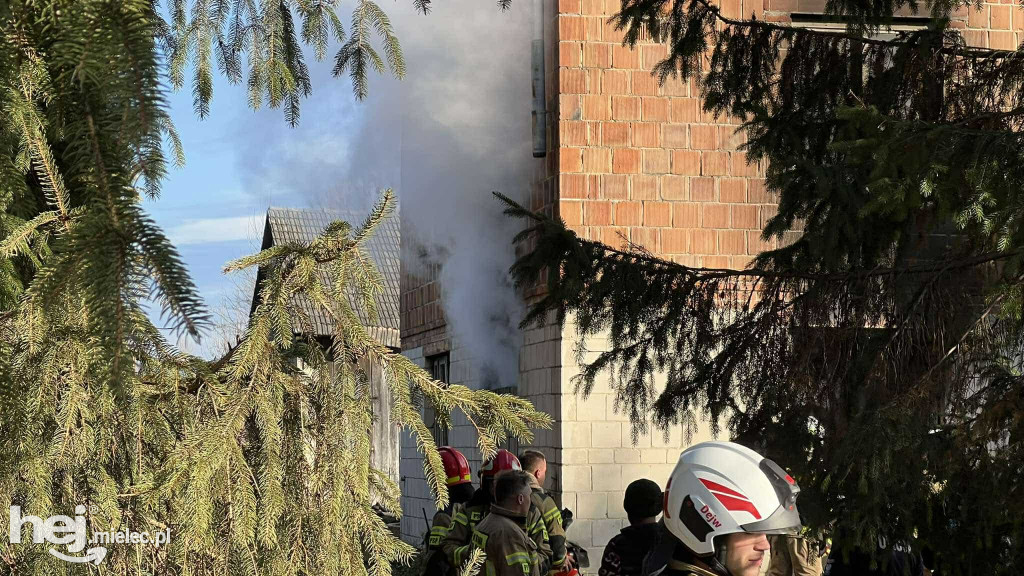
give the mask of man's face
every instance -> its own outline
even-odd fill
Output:
[[[547,461],[540,461],[538,466],[534,473],[538,483],[541,487],[545,487],[544,486],[546,479]]]
[[[771,548],[765,534],[739,533],[726,535],[726,558],[725,565],[733,576],[758,576],[766,552]]]

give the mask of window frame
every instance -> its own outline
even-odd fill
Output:
[[[424,402],[423,409],[423,422],[430,429],[435,445],[439,447],[448,445],[449,439],[449,427],[439,425],[436,412],[429,402]],[[450,352],[444,352],[439,354],[432,355],[425,358],[425,369],[430,373],[432,378],[448,385],[450,378]]]

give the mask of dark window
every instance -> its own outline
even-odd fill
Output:
[[[433,407],[426,403],[424,404],[424,422],[431,432],[436,445],[441,446],[448,445],[448,429],[443,423],[438,420],[437,415]],[[449,353],[438,354],[427,358],[426,368],[434,379],[445,383],[449,382],[450,370]]]

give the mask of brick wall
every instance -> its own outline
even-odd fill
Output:
[[[958,18],[953,22],[953,26],[961,29],[967,43],[973,46],[1010,50],[1016,49],[1024,40],[1024,8],[1011,1],[1006,2],[987,2],[982,4],[980,8],[961,11]]]
[[[737,149],[745,137],[734,132],[739,122],[718,120],[702,112],[700,97],[692,82],[670,81],[660,86],[649,70],[668,53],[664,43],[641,42],[633,49],[621,45],[622,33],[606,21],[620,7],[617,0],[560,1],[559,28],[559,165],[561,169],[558,206],[560,215],[577,233],[619,247],[627,240],[663,256],[691,265],[742,267],[767,246],[759,237],[762,224],[775,212],[764,186],[763,169],[746,164],[745,154]],[[736,0],[725,7],[734,14],[752,12],[762,15],[761,0]]]
[[[622,33],[606,20],[620,8],[620,0],[558,0],[558,34],[558,213],[579,235],[618,247],[628,241],[643,246],[653,253],[692,266],[744,268],[758,253],[776,246],[759,238],[764,225],[777,209],[765,186],[763,166],[749,165],[740,147],[746,135],[736,132],[738,120],[705,115],[695,83],[670,80],[660,86],[649,70],[668,53],[666,46],[642,39],[634,49],[622,46]],[[603,546],[626,522],[621,500],[624,487],[635,478],[650,477],[663,486],[680,452],[689,443],[711,438],[706,425],[688,440],[678,429],[665,438],[660,435],[642,436],[634,446],[626,418],[616,412],[608,381],[600,382],[586,400],[573,395],[572,377],[578,369],[568,360],[561,370],[562,401],[560,414],[563,504],[575,510],[577,519],[568,536],[586,547],[598,565]],[[1024,38],[1024,10],[1009,2],[984,4],[980,9],[959,12],[952,26],[962,29],[969,44],[998,48],[1015,48]],[[720,0],[724,16],[789,21],[791,12],[822,12],[825,0]],[[562,335],[562,358],[572,359],[574,328],[570,321]],[[600,339],[588,343],[592,352],[601,350]]]
[[[664,44],[642,41],[633,49],[621,45],[622,33],[606,21],[620,6],[618,0],[560,0],[558,22],[559,77],[559,215],[582,236],[619,247],[627,240],[660,255],[689,265],[743,267],[759,252],[775,246],[760,239],[760,231],[777,210],[764,185],[763,167],[747,164],[745,154],[737,149],[746,136],[736,132],[738,120],[713,117],[701,111],[700,96],[693,82],[668,81],[661,87],[649,71],[667,53]],[[982,4],[982,8],[959,12],[952,26],[962,29],[967,41],[976,46],[1013,49],[1024,39],[1024,9],[1010,2]],[[790,11],[822,12],[825,0],[721,0],[725,16],[754,16],[773,21],[788,21]]]
[[[649,70],[668,53],[665,45],[642,41],[634,50],[621,45],[622,34],[606,21],[620,7],[617,0],[559,1],[559,215],[580,235],[619,247],[627,241],[642,245],[653,253],[690,265],[741,267],[768,245],[760,241],[760,229],[775,209],[764,187],[763,170],[746,164],[744,153],[737,150],[744,136],[735,133],[738,122],[719,120],[702,113],[699,94],[691,82],[670,81],[660,86]],[[690,444],[712,438],[706,426],[688,438],[680,428],[641,436],[634,445],[628,417],[616,412],[610,382],[599,380],[589,398],[574,396],[572,378],[579,370],[569,361],[562,369],[563,500],[578,518],[569,531],[569,538],[588,548],[596,572],[605,543],[628,523],[622,504],[623,491],[632,480],[647,477],[664,486],[680,452]],[[563,357],[573,359],[574,330],[570,321],[563,335]],[[749,0],[736,0],[725,7],[735,16],[754,9]],[[603,341],[598,338],[587,343],[593,354],[601,351]],[[757,0],[757,16],[762,17],[761,0]]]
[[[439,280],[440,264],[426,261],[413,250],[403,247],[401,263],[400,290],[400,334],[403,349],[423,348],[425,357],[449,350],[450,345],[447,340],[446,321],[443,308]]]

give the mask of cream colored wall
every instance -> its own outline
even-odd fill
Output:
[[[549,486],[557,497],[561,462],[559,414],[561,410],[560,385],[560,355],[561,335],[557,324],[522,331],[518,380],[518,394],[532,402],[536,408],[551,415],[557,421],[551,430],[536,430],[533,442],[528,445],[544,452],[549,461]],[[427,527],[424,517],[431,518],[436,510],[433,497],[426,483],[423,470],[423,458],[417,449],[415,441],[408,432],[403,432],[401,440],[400,483],[402,494],[402,539],[418,546]],[[452,419],[453,426],[448,435],[449,445],[458,449],[468,458],[474,477],[474,485],[478,485],[477,471],[481,462],[475,429],[461,413],[454,413]],[[452,335],[449,340],[450,382],[477,389],[480,385],[478,365],[456,338]],[[426,365],[423,347],[403,350],[403,354],[420,366]],[[525,443],[519,449],[527,447]]]
[[[647,477],[664,487],[680,453],[690,444],[713,439],[709,426],[703,424],[688,438],[681,427],[673,427],[666,435],[658,430],[639,436],[635,444],[632,439],[632,429],[627,416],[616,411],[609,375],[603,375],[587,398],[574,394],[573,377],[580,372],[575,363],[575,331],[571,324],[567,324],[562,337],[562,358],[567,359],[561,369],[562,409],[560,414],[563,467],[561,491],[564,505],[574,510],[575,520],[568,532],[569,539],[588,549],[592,564],[591,570],[596,573],[605,544],[628,523],[622,503],[625,487],[634,480]],[[608,344],[603,339],[589,339],[587,345],[591,359]]]

